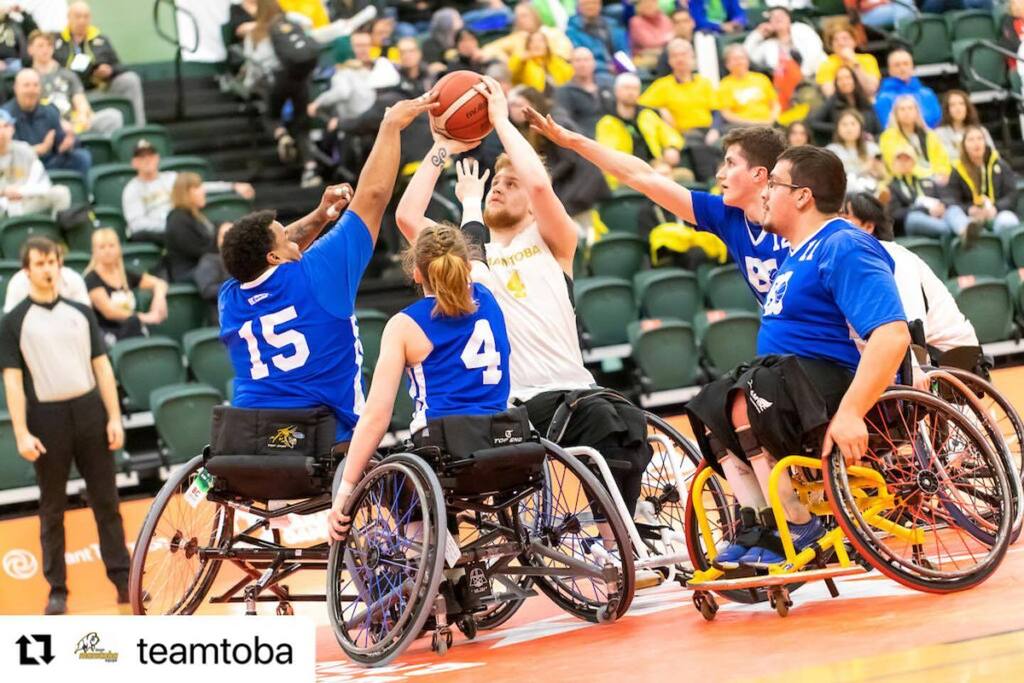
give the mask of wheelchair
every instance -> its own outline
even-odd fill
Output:
[[[726,572],[714,566],[717,549],[734,538],[739,525],[739,507],[725,483],[705,463],[696,474],[687,506],[686,538],[696,572],[687,585],[694,590],[692,603],[707,621],[713,620],[718,610],[717,594],[751,603],[767,599],[781,617],[793,606],[791,592],[809,581],[824,580],[833,598],[839,595],[834,579],[875,569],[903,585],[923,592],[944,593],[968,589],[986,580],[1000,564],[1008,548],[1014,519],[1012,490],[1004,461],[990,441],[961,410],[928,393],[906,388],[888,389],[865,418],[869,434],[868,450],[859,465],[847,465],[837,450],[822,456],[809,445],[804,453],[785,457],[776,464],[769,479],[769,500],[786,560],[763,570],[743,568]],[[826,535],[799,553],[795,552],[777,486],[780,473],[790,469],[799,498],[815,514],[826,518]]]
[[[505,603],[521,604],[528,591],[520,589],[525,578],[563,610],[589,622],[610,623],[627,612],[634,595],[634,566],[628,531],[607,491],[581,462],[557,445],[532,433],[523,408],[493,416],[445,418],[431,422],[423,432],[429,436],[407,451],[390,454],[374,466],[353,491],[346,509],[352,520],[346,542],[332,545],[328,555],[327,609],[336,639],[348,657],[363,665],[382,666],[396,658],[416,639],[429,632],[432,650],[443,655],[453,643],[453,625],[471,639],[478,629],[478,614],[487,626],[511,615]],[[496,583],[513,589],[493,591]]]
[[[152,504],[141,529],[132,556],[129,589],[134,614],[192,615],[203,603],[218,605],[244,604],[246,614],[255,615],[258,602],[277,602],[277,615],[293,615],[292,602],[324,602],[324,594],[292,593],[283,581],[299,572],[327,570],[328,544],[322,541],[306,545],[284,543],[277,521],[290,515],[309,516],[324,514],[332,506],[332,481],[339,475],[342,452],[334,449],[334,416],[326,409],[291,411],[253,410],[219,407],[214,410],[212,445],[172,473]],[[213,588],[226,564],[235,576]],[[239,440],[236,434],[246,435],[242,444],[230,443]]]

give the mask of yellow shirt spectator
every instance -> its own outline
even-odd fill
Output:
[[[684,144],[683,138],[674,128],[670,126],[652,109],[640,108],[634,121],[626,121],[618,116],[609,114],[602,117],[596,125],[595,138],[597,142],[609,148],[647,160],[659,159],[663,156],[666,149],[671,148],[682,151]],[[618,188],[618,180],[610,174],[605,174],[610,189]],[[640,140],[646,146],[646,150],[635,150],[634,140]]]
[[[830,84],[834,82],[838,69],[843,65],[843,61],[836,54],[831,54],[827,58],[819,67],[816,76],[817,85]],[[857,53],[855,57],[856,62],[864,73],[876,79],[880,79],[881,75],[878,63],[874,56],[867,54]]]
[[[556,86],[560,86],[571,80],[574,74],[573,67],[563,58],[553,55],[546,58],[538,57],[527,57],[521,53],[514,55],[509,59],[508,64],[514,85],[524,85],[532,88],[540,92],[545,92],[549,80]]]
[[[322,0],[279,0],[278,4],[285,13],[294,12],[308,17],[313,23],[313,28],[318,28],[328,25],[330,21]]]
[[[914,175],[919,178],[948,178],[952,171],[952,166],[947,152],[939,137],[934,132],[922,130],[924,143],[923,148],[920,135],[907,136],[897,127],[890,127],[883,131],[879,139],[880,150],[887,169],[891,173],[893,169],[893,161],[898,150],[909,146],[914,150],[915,162]]]
[[[758,123],[769,125],[773,123],[778,105],[778,96],[770,79],[762,73],[748,72],[743,76],[727,76],[721,80],[718,91],[718,103],[721,111],[744,123]]]
[[[681,82],[672,74],[654,81],[641,96],[638,102],[641,106],[667,110],[671,114],[676,130],[683,133],[694,128],[709,128],[713,121],[713,111],[718,108],[717,95],[711,83],[699,75],[693,75],[689,81]]]

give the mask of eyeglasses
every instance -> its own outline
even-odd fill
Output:
[[[803,185],[799,185],[788,183],[781,182],[777,180],[770,176],[767,182],[767,188],[769,191],[778,186],[786,187],[793,190],[806,188],[809,186]]]

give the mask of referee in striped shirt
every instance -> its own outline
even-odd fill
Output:
[[[88,306],[62,298],[56,290],[60,272],[57,245],[47,238],[29,238],[22,247],[22,264],[29,281],[29,297],[12,309],[0,323],[0,358],[8,408],[20,455],[34,464],[40,491],[40,517],[44,575],[51,588],[45,614],[65,614],[67,598],[64,516],[69,469],[73,460],[84,479],[99,534],[101,554],[108,576],[117,588],[118,603],[128,603],[129,555],[126,548],[112,453],[123,445],[124,436],[115,380],[95,315]]]

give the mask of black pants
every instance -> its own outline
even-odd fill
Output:
[[[59,402],[30,404],[27,413],[28,429],[43,442],[46,452],[34,462],[40,491],[40,520],[44,575],[54,593],[67,593],[66,575],[64,515],[67,503],[66,489],[71,463],[74,462],[86,483],[88,497],[98,529],[101,556],[109,579],[117,586],[127,586],[130,565],[115,479],[114,459],[108,448],[106,432],[107,414],[98,393],[94,391],[79,398]]]
[[[267,119],[272,135],[278,127],[285,127],[295,140],[301,162],[308,161],[311,157],[309,140],[310,120],[308,115],[309,95],[309,78],[294,78],[285,71],[280,71],[275,76],[267,94]],[[286,124],[282,116],[282,109],[289,99],[292,104],[292,114],[290,122]]]

